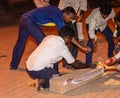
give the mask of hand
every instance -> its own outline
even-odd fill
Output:
[[[105,65],[106,63],[109,67],[109,65],[113,65],[114,64],[116,60],[115,57],[113,57],[108,59],[105,61]]]
[[[87,53],[92,51],[92,49],[91,48],[87,46],[86,49],[87,47],[87,52],[86,50]]]
[[[86,46],[87,47],[83,47],[83,50],[87,53],[91,52],[92,50],[90,47]]]

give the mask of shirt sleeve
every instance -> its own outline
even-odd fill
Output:
[[[75,60],[71,53],[70,52],[67,46],[63,43],[62,43],[57,47],[59,47],[57,51],[61,51],[58,53],[60,54],[62,58],[64,58],[67,62],[69,64],[73,63]]]
[[[89,28],[88,33],[91,39],[96,39],[95,31],[96,27],[96,22],[94,18],[91,18],[90,22],[89,20]]]
[[[111,18],[114,23],[114,19],[115,13],[113,9],[112,8],[111,14]]]
[[[120,57],[120,52],[118,52],[115,56],[116,59],[119,59]]]
[[[67,62],[69,64],[73,63],[75,61],[74,57],[73,57],[68,49],[66,49],[63,54],[63,57]]]

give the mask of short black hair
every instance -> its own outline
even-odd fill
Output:
[[[112,10],[112,6],[109,4],[103,4],[100,6],[100,10],[101,14],[108,15],[110,14]]]
[[[67,36],[72,37],[74,37],[74,30],[69,26],[64,26],[60,29],[59,36],[63,37],[62,38]]]
[[[65,13],[70,13],[75,14],[76,13],[74,8],[70,6],[67,7],[62,10],[63,13],[67,12]]]
[[[49,0],[49,4],[51,5],[58,6],[60,0]]]
[[[119,12],[115,15],[114,19],[115,23],[116,21],[120,22],[120,12]]]

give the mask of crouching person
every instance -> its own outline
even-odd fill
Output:
[[[28,73],[32,78],[40,80],[42,79],[42,81],[40,82],[38,87],[42,86],[44,88],[49,88],[49,79],[53,77],[53,75],[58,74],[56,75],[61,74],[58,71],[58,67],[56,66],[58,66],[57,62],[61,60],[63,58],[70,64],[71,64],[75,63],[75,59],[74,58],[71,54],[68,48],[70,45],[72,39],[74,35],[74,32],[70,27],[66,26],[64,27],[60,30],[59,36],[54,35],[50,35],[44,38],[42,42],[39,45],[32,53],[28,58],[26,62],[26,67],[27,67],[26,69]],[[83,50],[91,51],[90,50],[89,48],[83,48]]]

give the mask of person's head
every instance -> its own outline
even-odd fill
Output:
[[[59,33],[59,37],[60,36],[64,39],[65,43],[65,44],[69,46],[71,41],[74,36],[74,30],[69,26],[65,26],[63,27],[62,27]]]
[[[67,23],[67,22],[71,22],[75,17],[75,13],[76,15],[74,8],[69,6],[67,7],[66,8],[62,10],[63,14],[64,21]]]
[[[117,25],[117,27],[118,25],[120,30],[120,12],[119,12],[115,15],[114,20]]]
[[[101,15],[103,18],[107,18],[111,12],[112,10],[112,8],[110,4],[104,4],[100,6],[100,11]]]
[[[60,0],[49,0],[49,5],[59,6],[58,5]]]

